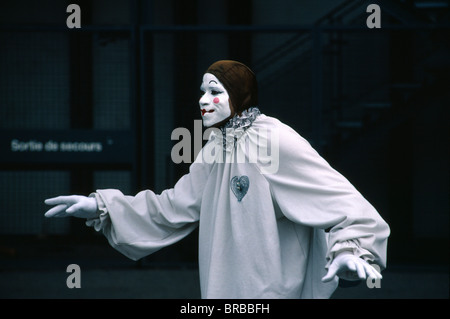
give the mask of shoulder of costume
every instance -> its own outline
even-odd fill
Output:
[[[284,145],[283,141],[284,142],[290,143],[295,142],[305,143],[310,144],[300,134],[291,127],[278,119],[274,117],[268,116],[262,113],[253,124],[253,128],[257,130],[263,129],[270,130],[276,130],[277,135],[280,139],[280,143]]]

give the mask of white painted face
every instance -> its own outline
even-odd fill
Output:
[[[229,102],[229,96],[226,90],[219,80],[214,75],[209,73],[205,73],[203,77],[203,81],[200,89],[203,93],[202,97],[200,98],[199,103],[203,121],[203,125],[206,127],[210,127],[223,121],[230,117],[231,113]]]

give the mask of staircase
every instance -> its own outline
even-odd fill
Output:
[[[360,1],[350,0],[344,2],[316,21],[316,27],[327,29],[321,34],[322,92],[321,96],[320,135],[310,133],[313,145],[327,153],[336,153],[345,145],[359,139],[370,130],[374,130],[381,125],[389,125],[396,122],[407,114],[409,101],[424,88],[424,82],[433,80],[426,67],[426,60],[435,54],[437,50],[425,44],[430,43],[429,31],[420,29],[420,26],[440,25],[449,21],[449,6],[447,1],[396,1],[392,0],[372,1]],[[314,99],[308,100],[312,90],[309,67],[314,64],[314,39],[311,32],[298,32],[262,58],[254,62],[253,69],[257,72],[261,90],[267,94],[266,99],[274,98],[270,105],[281,99],[273,97],[279,90],[287,90],[299,94],[303,97],[301,102],[285,94],[283,102],[290,105],[297,103],[300,110],[301,117],[299,127],[307,135],[314,130]],[[365,9],[369,4],[374,2],[380,5],[382,16],[382,27],[380,31],[362,28],[355,32],[341,31],[340,26],[365,26],[368,14]],[[294,74],[307,75],[306,79],[298,79],[300,85],[291,88],[284,78],[292,78]],[[384,25],[400,26],[399,30],[382,30]]]

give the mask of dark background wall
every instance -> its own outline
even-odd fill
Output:
[[[449,162],[448,117],[449,97],[449,8],[443,3],[420,1],[380,1],[382,29],[370,29],[366,27],[367,5],[376,1],[255,1],[247,0],[213,1],[113,0],[77,1],[81,8],[82,29],[68,29],[66,25],[68,1],[36,1],[20,0],[0,2],[0,200],[0,253],[2,259],[15,258],[24,246],[36,244],[48,247],[56,243],[94,243],[110,250],[103,237],[84,226],[83,220],[44,219],[44,198],[65,194],[88,194],[98,188],[117,188],[130,195],[147,188],[160,192],[174,184],[188,169],[189,163],[174,164],[170,156],[172,147],[171,132],[178,127],[188,128],[194,141],[194,120],[200,120],[198,109],[199,87],[204,69],[218,59],[235,59],[248,64],[257,74],[260,90],[260,110],[290,125],[310,141],[323,156],[352,182],[390,224],[389,262],[448,265]],[[197,254],[196,232],[186,239],[145,259],[143,263],[196,263]],[[24,142],[86,142],[102,144],[102,152],[46,152],[29,149],[12,151],[12,140]]]

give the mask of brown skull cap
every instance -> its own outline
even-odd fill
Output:
[[[252,71],[245,65],[239,62],[230,60],[222,60],[214,63],[207,69],[205,73],[213,74],[223,85],[229,94],[233,108],[237,114],[241,114],[241,112],[253,106],[258,106],[258,101],[257,92],[258,94],[256,77]]]

